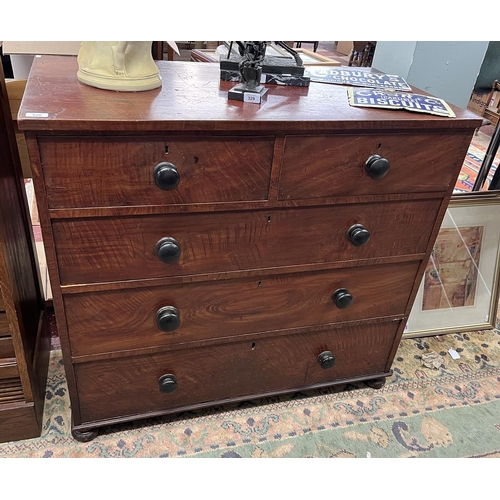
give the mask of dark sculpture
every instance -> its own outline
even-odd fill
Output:
[[[267,65],[272,64],[272,73],[290,72],[290,65],[282,60],[275,58],[270,61],[266,56],[267,41],[236,41],[241,59],[238,64],[238,69],[241,75],[241,83],[237,85],[229,91],[228,99],[251,101],[260,103],[262,98],[268,90],[261,85],[262,70],[266,60]],[[283,42],[274,42],[279,46],[283,48],[293,56],[295,60],[295,68],[303,71],[303,66],[302,61],[298,53],[292,49]],[[233,43],[231,42],[229,48],[228,57],[230,61]],[[250,94],[245,98],[246,93]]]

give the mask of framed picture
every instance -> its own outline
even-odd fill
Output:
[[[500,249],[500,193],[477,192],[473,194],[453,196],[440,229],[408,320],[403,337],[409,338],[495,328],[496,319],[499,297]]]

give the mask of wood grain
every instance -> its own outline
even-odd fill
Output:
[[[337,196],[347,193],[351,195],[363,195],[439,191],[443,192],[457,175],[466,153],[472,134],[472,130],[468,135],[460,134],[442,133],[438,135],[426,133],[416,134],[329,136],[313,136],[307,137],[287,136],[280,182],[279,199],[301,199]],[[374,180],[364,170],[365,161],[373,155],[379,155],[390,161],[390,171],[382,179]],[[433,155],[428,155],[428,147],[433,143]]]
[[[161,88],[143,92],[112,92],[80,84],[77,79],[77,57],[43,56],[34,60],[18,119],[20,130],[69,131],[86,130],[96,133],[110,130],[131,132],[176,130],[191,131],[227,131],[236,132],[257,130],[261,132],[298,131],[317,133],[330,130],[345,131],[387,130],[458,129],[478,127],[483,123],[477,115],[452,106],[457,118],[444,118],[421,113],[352,107],[348,103],[346,87],[312,82],[309,88],[269,86],[269,97],[263,106],[226,99],[235,82],[220,82],[219,67],[214,64],[196,64],[180,61],[157,61],[163,83]],[[47,113],[47,117],[27,117],[26,113]]]
[[[279,267],[392,257],[424,252],[429,235],[441,200],[422,200],[403,203],[365,204],[318,208],[156,216],[125,218],[100,218],[88,220],[56,221],[52,225],[56,246],[61,284],[89,283],[130,280]],[[159,261],[155,244],[163,237],[174,237],[181,249],[179,261],[166,264]],[[362,247],[355,247],[347,237],[348,229],[355,224],[362,224],[371,234],[369,243]]]
[[[278,330],[397,315],[404,311],[419,262],[407,262],[402,264],[273,276],[260,279],[227,280],[218,282],[205,282],[137,290],[129,290],[66,296],[65,307],[73,356],[187,342],[202,339],[213,339],[255,332]],[[172,305],[178,309],[181,323],[178,329],[170,333],[159,331],[156,322],[156,314],[159,308]],[[332,301],[332,295],[338,288],[347,288],[354,298],[351,307],[339,310]]]
[[[316,333],[291,335],[281,337],[172,352],[160,355],[138,356],[77,365],[76,374],[80,397],[80,409],[83,422],[91,422],[117,416],[140,415],[148,412],[166,410],[192,404],[252,395],[261,392],[294,390],[321,383],[335,384],[343,379],[355,376],[368,376],[382,372],[390,349],[397,324],[387,323],[356,328],[334,329]],[[170,394],[159,393],[158,379],[162,374],[174,374],[178,382],[178,389]],[[322,369],[317,360],[318,354],[329,349],[336,359],[336,365],[329,369]],[[367,356],[359,356],[359,352],[366,352]]]
[[[176,136],[123,138],[118,136],[101,138],[90,137],[50,138],[40,138],[40,151],[46,183],[49,208],[100,207],[138,205],[170,205],[200,203],[266,200],[268,196],[274,141],[273,137],[208,137],[180,137]],[[155,183],[153,171],[160,162],[169,162],[176,166],[180,176],[179,186],[169,191],[160,189]]]

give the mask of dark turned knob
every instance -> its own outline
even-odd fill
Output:
[[[170,237],[165,237],[158,241],[156,244],[157,255],[160,260],[165,263],[171,263],[176,261],[179,259],[181,251],[179,244],[174,238]]]
[[[180,325],[180,319],[179,314],[177,308],[170,306],[160,308],[157,312],[157,325],[159,329],[165,332],[172,332],[176,330]]]
[[[320,353],[317,359],[319,364],[320,364],[321,368],[326,369],[328,369],[334,366],[336,361],[334,357],[330,351],[325,351],[321,353]]]
[[[154,170],[154,178],[157,186],[163,190],[172,190],[176,188],[180,181],[180,175],[177,169],[174,164],[166,162],[162,162],[157,165]]]
[[[343,309],[347,308],[351,305],[353,300],[353,296],[349,293],[347,289],[342,288],[335,291],[332,296],[332,300],[339,309]]]
[[[175,375],[171,374],[165,374],[160,377],[158,381],[159,387],[160,392],[168,394],[174,392],[177,388],[178,386],[177,381]]]
[[[350,227],[347,234],[348,238],[354,246],[359,247],[363,246],[367,244],[370,238],[370,232],[360,224],[357,224]]]
[[[388,160],[378,155],[373,155],[368,158],[365,164],[365,171],[369,174],[372,179],[380,179],[384,177],[388,172],[390,168],[390,164]]]

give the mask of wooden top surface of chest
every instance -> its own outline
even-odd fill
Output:
[[[457,118],[445,118],[422,113],[353,107],[348,103],[346,86],[333,85],[312,82],[309,87],[301,87],[269,85],[268,100],[262,105],[228,100],[227,93],[236,83],[220,81],[219,68],[217,64],[195,64],[191,62],[157,61],[163,83],[160,88],[142,92],[117,92],[98,89],[80,83],[77,78],[78,67],[76,57],[68,56],[41,56],[35,58],[19,113],[19,128],[25,131],[31,130],[60,132],[67,131],[91,131],[95,132],[118,131],[126,132],[182,130],[190,131],[235,132],[241,131],[286,132],[378,130],[452,129],[478,127],[482,120],[472,113],[452,106]]]

